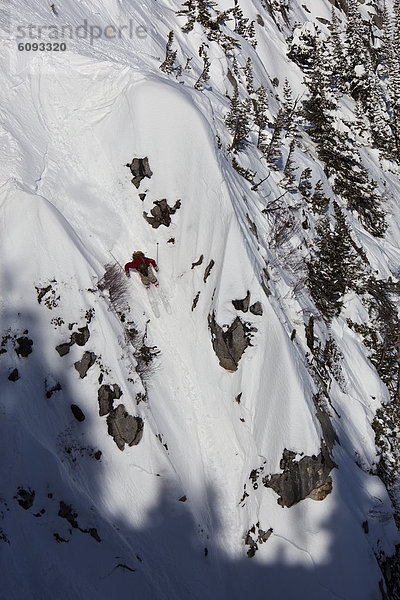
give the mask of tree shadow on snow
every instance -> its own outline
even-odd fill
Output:
[[[82,600],[124,598],[146,600],[237,600],[247,597],[258,600],[303,598],[308,600],[361,599],[360,584],[368,574],[357,572],[357,556],[350,567],[343,564],[340,530],[347,525],[336,511],[323,525],[329,541],[322,564],[313,564],[308,556],[302,565],[292,564],[287,552],[289,541],[279,540],[272,563],[266,564],[260,559],[261,551],[253,558],[247,558],[244,543],[242,558],[231,558],[219,544],[220,526],[214,489],[209,489],[200,505],[194,506],[196,499],[181,500],[175,481],[157,475],[155,496],[144,517],[137,514],[132,502],[132,521],[108,507],[106,497],[111,494],[103,465],[111,459],[97,454],[100,449],[93,441],[92,433],[96,423],[97,397],[93,398],[95,410],[80,423],[72,413],[70,405],[77,402],[70,385],[70,377],[77,375],[54,351],[54,359],[48,355],[48,340],[43,340],[35,312],[15,311],[1,314],[0,333],[3,337],[8,329],[10,337],[4,342],[0,362],[0,378],[2,393],[0,404],[0,450],[1,454],[0,543],[2,593],[6,598],[41,600]],[[32,352],[24,358],[16,353],[17,339],[25,336],[33,341]],[[276,544],[279,532],[275,530],[265,544]],[[206,515],[207,525],[196,521],[194,514]],[[19,378],[14,381],[7,379],[16,367]],[[329,592],[328,588],[348,590],[346,594]],[[381,597],[377,589],[373,598]]]

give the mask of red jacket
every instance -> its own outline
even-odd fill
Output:
[[[150,264],[151,265],[156,268],[157,267],[156,263],[153,259],[146,257],[141,256],[137,256],[132,261],[125,264],[125,271],[128,275],[130,269],[137,269],[138,265],[143,261],[145,262],[147,268]]]

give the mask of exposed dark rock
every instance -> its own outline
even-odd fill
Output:
[[[140,417],[133,417],[127,413],[123,404],[121,404],[116,408],[111,411],[107,418],[108,432],[113,438],[116,444],[120,450],[124,450],[125,442],[129,446],[137,445],[140,441],[142,437],[144,424]]]
[[[99,461],[101,459],[102,453],[100,450],[98,450],[93,454],[95,455],[93,455],[95,459]]]
[[[0,528],[0,541],[10,544],[10,542],[8,538],[6,533],[5,533],[3,529]]]
[[[251,232],[256,238],[258,241],[258,233],[256,225],[250,218],[248,214],[246,212],[247,221],[248,219],[249,228]]]
[[[110,413],[113,408],[113,400],[121,397],[122,393],[121,388],[116,384],[108,385],[102,384],[98,391],[99,415],[104,416]]]
[[[17,493],[15,497],[20,506],[24,509],[27,510],[31,508],[33,504],[35,496],[35,491],[30,489],[18,488]]]
[[[263,310],[261,302],[258,301],[251,305],[249,309],[251,313],[257,316],[262,316],[263,312]]]
[[[43,288],[36,287],[37,295],[37,300],[40,305],[43,298],[52,288],[52,287],[53,286],[49,285]]]
[[[168,239],[167,242],[168,243],[170,243],[174,245],[175,243],[175,239],[176,238],[172,237]]]
[[[362,527],[365,533],[368,534],[369,532],[369,527],[368,520],[366,520],[362,523]]]
[[[71,343],[62,343],[55,348],[58,353],[61,357],[64,356],[69,353]]]
[[[144,201],[146,197],[146,193],[141,193],[140,192],[139,197],[142,202]]]
[[[90,336],[90,332],[88,326],[80,327],[77,332],[73,332],[70,337],[70,341],[57,346],[56,349],[60,356],[63,356],[69,353],[69,350],[72,345],[76,344],[79,346],[84,346],[87,342]],[[89,317],[88,315],[89,310],[86,316],[89,323],[93,316],[91,312]]]
[[[122,563],[118,563],[115,568],[115,569],[120,568],[127,571],[134,573],[136,570],[132,568],[127,565]]]
[[[186,502],[187,498],[185,494],[184,496],[183,496],[180,498],[179,499],[180,502]]]
[[[196,307],[199,299],[200,293],[200,291],[198,291],[198,292],[193,300],[191,310],[193,311]]]
[[[206,267],[203,279],[203,280],[205,283],[207,279],[210,274],[211,271],[215,263],[213,259],[211,259],[211,260],[207,267]]]
[[[292,342],[295,338],[296,334],[296,330],[295,327],[292,331],[290,339],[291,339]]]
[[[240,392],[236,397],[235,399],[238,404],[240,404],[242,395],[242,392]]]
[[[342,10],[347,16],[348,12],[348,8],[346,0],[329,0],[330,3],[334,6],[340,10]]]
[[[66,539],[61,537],[58,533],[53,533],[53,536],[58,543],[67,543],[70,541]]]
[[[149,216],[147,212],[143,212],[143,216],[147,221],[153,228],[157,228],[162,225],[168,227],[171,223],[171,216],[179,209],[182,201],[178,200],[173,207],[169,206],[166,199],[153,202],[154,206],[150,212],[152,216]]]
[[[97,357],[95,353],[86,351],[83,355],[81,360],[74,363],[75,368],[78,372],[81,378],[85,377],[89,369],[95,362]]]
[[[307,345],[310,349],[312,353],[313,352],[314,346],[314,318],[312,314],[309,318],[308,324],[305,325],[305,332]]]
[[[271,295],[271,291],[268,286],[264,279],[261,279],[260,283],[263,290],[267,297],[269,297]]]
[[[150,168],[148,158],[144,157],[145,158],[133,158],[132,162],[125,165],[130,169],[133,176],[132,181],[136,188],[139,188],[141,182],[145,177],[150,178],[153,174]]]
[[[274,529],[270,528],[266,531],[264,531],[261,529],[258,530],[258,539],[259,543],[265,543],[269,538],[273,532],[273,530]]]
[[[83,422],[85,420],[85,416],[82,410],[75,404],[71,404],[71,410],[74,416],[79,422]]]
[[[101,539],[98,533],[96,528],[92,527],[85,530],[80,530],[84,533],[87,533],[92,537],[99,543],[101,542]]]
[[[216,323],[214,313],[208,317],[209,326],[211,331],[213,348],[219,360],[219,364],[228,371],[236,371],[241,357],[246,348],[250,345],[250,333],[257,330],[254,328],[250,328],[247,324],[242,322],[238,316],[229,327],[225,330]]]
[[[60,295],[57,295],[56,289],[53,289],[53,284],[57,284],[56,280],[52,280],[48,286],[42,288],[35,286],[37,294],[38,303],[42,305],[42,301],[44,298],[44,305],[50,310],[57,307],[60,299]]]
[[[46,391],[45,394],[47,399],[51,398],[52,394],[58,391],[61,391],[61,386],[60,382],[58,382],[53,386],[49,388],[47,386],[47,380],[45,380],[45,387]]]
[[[250,297],[250,291],[247,291],[246,297],[242,299],[232,300],[232,303],[235,309],[243,312],[247,312],[249,307]]]
[[[255,540],[252,538],[251,533],[255,533],[255,530],[254,525],[247,533],[245,539],[245,545],[247,545],[250,547],[248,551],[247,552],[248,557],[250,558],[254,557],[255,554],[258,549],[258,546]]]
[[[263,467],[258,468],[260,469],[252,469],[252,471],[250,473],[249,478],[252,483],[253,488],[254,490],[258,489],[258,479],[260,475],[260,474],[263,470]]]
[[[282,506],[290,507],[306,498],[310,498],[314,500],[323,500],[332,490],[332,480],[329,474],[332,469],[336,466],[330,456],[326,446],[323,444],[320,452],[318,456],[305,456],[298,461],[295,460],[297,454],[286,449],[284,450],[280,465],[283,473],[267,476],[263,478],[263,486],[272,488],[279,496],[278,503]]]
[[[8,380],[13,382],[17,381],[20,378],[17,367],[15,370],[14,368],[10,374],[9,373]]]
[[[237,81],[232,72],[230,69],[228,69],[227,74],[227,78],[234,90],[237,90],[238,86],[238,85]]]
[[[78,528],[78,524],[76,520],[76,519],[78,515],[73,510],[71,505],[68,505],[62,501],[60,501],[60,506],[58,514],[59,517],[66,519],[73,528]]]
[[[95,309],[92,307],[88,309],[85,314],[86,321],[89,325],[95,316]]]
[[[191,269],[192,269],[196,266],[198,266],[202,264],[204,256],[205,255],[201,254],[199,259],[195,262],[192,263]]]
[[[85,327],[78,328],[78,332],[73,332],[70,338],[70,344],[76,344],[79,346],[84,346],[88,340],[90,336],[90,332],[88,326],[83,326]]]
[[[313,398],[316,409],[316,415],[320,423],[323,435],[324,441],[328,449],[332,451],[334,444],[339,442],[337,435],[332,425],[330,417],[328,413],[324,409],[318,402],[318,395],[315,395]]]
[[[17,345],[15,349],[16,354],[20,357],[27,357],[32,351],[32,349],[33,341],[28,338],[29,337],[23,336],[16,339],[16,341]]]

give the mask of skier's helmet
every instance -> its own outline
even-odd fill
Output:
[[[134,259],[139,256],[144,256],[144,253],[140,251],[135,251],[132,255],[132,259]]]

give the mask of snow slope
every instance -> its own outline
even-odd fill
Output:
[[[1,332],[4,342],[1,363],[1,551],[2,592],[6,598],[112,598],[121,593],[133,598],[241,598],[245,592],[255,598],[378,599],[381,574],[374,552],[390,553],[398,539],[387,492],[379,478],[368,473],[377,458],[371,420],[387,393],[343,319],[331,327],[344,355],[346,390],[333,383],[331,416],[339,441],[334,447],[333,491],[321,502],[308,498],[290,508],[278,506],[276,492],[261,485],[253,487],[248,474],[261,466],[263,475],[278,473],[284,448],[306,456],[319,454],[323,435],[312,398],[315,388],[304,358],[306,347],[302,325],[309,301],[294,298],[268,241],[270,224],[259,217],[263,198],[251,196],[248,183],[233,170],[217,143],[227,106],[226,58],[210,43],[212,88],[200,92],[192,87],[202,69],[197,50],[200,32],[190,38],[179,31],[176,2],[63,2],[55,15],[43,3],[12,0],[1,21],[5,31],[1,51],[2,130],[1,135]],[[144,288],[134,276],[129,283],[129,317],[159,352],[147,383],[148,402],[136,403],[137,394],[144,391],[120,318],[96,287],[113,255],[123,264],[139,247],[153,257],[159,245],[160,282],[172,308],[170,315],[160,303],[160,319],[154,317]],[[145,23],[147,36],[117,39],[69,39],[64,53],[17,52],[15,34],[18,23],[69,23],[77,27],[85,19],[94,24]],[[99,380],[120,385],[125,410],[145,421],[142,442],[121,452],[107,433],[106,417],[99,417],[97,398]],[[256,30],[259,37],[257,79],[267,82],[273,111],[273,89],[268,80],[286,71],[294,86],[301,87],[301,75],[285,56],[284,38],[258,2],[242,3],[248,15],[263,11],[266,28]],[[225,329],[240,315],[256,329],[235,373],[223,370],[212,348],[208,319],[211,312]],[[179,56],[193,56],[193,70],[179,81],[160,72],[168,31],[175,30]],[[169,228],[152,229],[142,216],[161,198],[181,203]],[[125,163],[147,155],[153,174],[136,192]],[[62,358],[54,348],[87,323],[91,336],[84,349],[76,345]],[[257,523],[258,529],[274,531],[250,561],[243,537]],[[380,249],[370,247],[380,270],[400,254],[393,238]],[[264,307],[262,316],[237,312],[230,301],[244,297],[247,292]],[[73,366],[85,350],[95,352],[98,360],[82,380]],[[32,354],[24,358],[14,352],[15,338],[25,335],[33,340]],[[35,490],[32,506],[25,510],[19,502],[19,489]],[[271,297],[264,292],[262,270],[267,263],[271,271]],[[52,283],[48,304],[38,302],[38,290]],[[79,423],[71,413],[70,404],[78,404],[86,418]],[[278,188],[273,176],[264,191],[274,197]],[[75,517],[63,518],[61,502],[71,507]],[[321,2],[320,16],[329,18],[329,3]],[[205,282],[203,271],[212,259],[215,264]],[[258,240],[250,230],[248,218],[257,224]],[[20,379],[11,382],[7,376],[17,367]],[[300,331],[294,342],[289,338],[294,326]],[[203,265],[190,268],[202,253]],[[196,293],[200,292],[197,307],[191,310]],[[361,527],[368,520],[369,534]],[[144,202],[137,196],[146,190]]]

